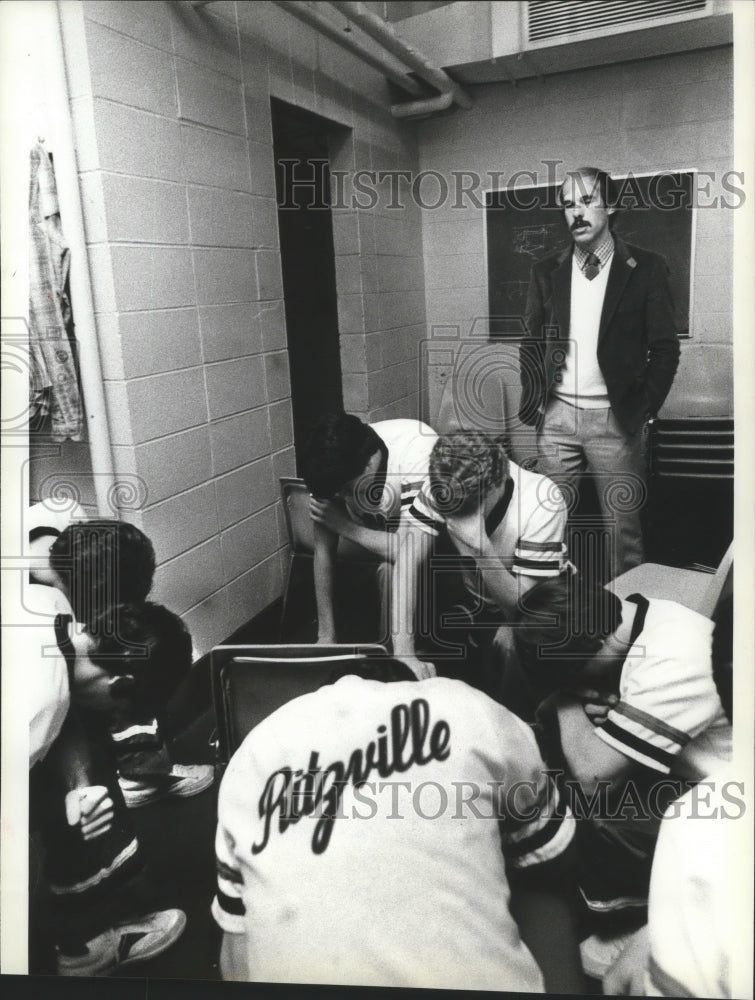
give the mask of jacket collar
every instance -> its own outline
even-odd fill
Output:
[[[599,329],[599,344],[605,335],[606,330],[632,272],[638,265],[628,246],[619,238],[614,236],[614,253],[611,261]],[[565,339],[569,337],[571,286],[571,266],[573,254],[573,242],[556,256],[556,266],[552,273],[553,305],[554,314],[561,331],[561,337]]]

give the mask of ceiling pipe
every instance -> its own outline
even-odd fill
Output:
[[[398,36],[384,20],[371,12],[361,3],[342,0],[331,0],[332,6],[359,26],[362,30],[395,56],[412,68],[418,76],[445,94],[450,91],[453,101],[467,110],[473,106],[472,98],[443,70],[434,66],[416,49]]]
[[[386,76],[396,84],[414,97],[421,98],[424,92],[420,86],[400,69],[395,68],[382,57],[374,54],[350,34],[338,27],[308,4],[294,0],[274,0],[280,7],[309,26],[314,28],[337,44],[346,49],[366,63]]]
[[[429,115],[433,113],[443,111],[450,107],[453,102],[453,95],[450,91],[433,97],[411,102],[392,105],[391,110],[395,118],[413,118]]]

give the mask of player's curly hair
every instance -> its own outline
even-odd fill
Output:
[[[362,473],[370,459],[381,447],[381,440],[373,428],[354,415],[343,412],[329,413],[315,425],[307,442],[301,464],[301,474],[311,495],[323,499],[332,499],[339,490]]]
[[[110,606],[120,603],[139,603],[145,600],[151,588],[156,565],[154,548],[149,538],[136,526],[112,518],[72,523],[67,526],[50,548],[50,566],[62,580],[77,621],[89,625]]]
[[[509,466],[504,438],[473,430],[463,430],[442,435],[436,442],[430,457],[429,468],[431,501],[439,513],[463,515],[479,508],[487,495],[507,479]]]

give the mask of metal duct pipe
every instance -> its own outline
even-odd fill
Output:
[[[414,97],[421,98],[423,94],[422,88],[402,71],[394,67],[383,58],[374,54],[349,34],[338,28],[329,20],[306,3],[295,0],[274,0],[278,5],[303,22],[319,31],[334,42],[354,54],[364,62],[383,74]]]
[[[394,117],[401,118],[419,117],[445,110],[453,104],[453,94],[449,91],[439,95],[421,100],[391,105],[391,111]]]
[[[331,0],[332,6],[359,26],[364,32],[377,41],[388,51],[412,68],[420,77],[443,93],[450,92],[454,101],[462,107],[468,109],[474,105],[471,97],[441,69],[434,66],[420,53],[409,44],[395,34],[394,30],[379,17],[368,10],[362,3],[343,0]]]

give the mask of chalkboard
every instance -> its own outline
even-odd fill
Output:
[[[486,195],[486,211],[490,336],[494,340],[522,337],[529,274],[532,264],[569,246],[571,241],[557,200],[558,186],[549,185],[534,188],[493,191]],[[618,191],[618,204],[614,232],[626,243],[657,252],[665,257],[670,270],[670,282],[678,334],[689,338],[691,305],[690,294],[694,177],[692,171],[614,178]]]

